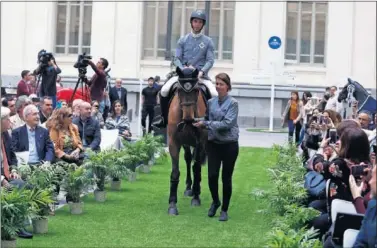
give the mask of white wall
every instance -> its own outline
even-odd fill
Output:
[[[354,78],[367,88],[375,88],[376,80],[375,71],[376,61],[376,11],[374,3],[360,2],[329,2],[327,29],[326,58],[326,68],[296,66],[292,65],[284,68],[296,71],[296,84],[315,85],[337,84],[347,76]],[[140,59],[143,30],[142,26],[143,2],[107,2],[93,2],[92,39],[91,53],[95,59],[102,57],[108,58],[112,69],[111,75],[115,77],[132,78],[147,77],[157,75],[164,77],[169,71],[169,61],[144,61]],[[212,77],[219,72],[228,72],[234,81],[249,81],[250,75],[258,70],[266,69],[272,52],[267,43],[269,37],[276,34],[282,38],[283,46],[272,55],[282,64],[284,54],[286,2],[236,2],[235,18],[234,49],[233,63],[228,63],[216,61],[215,66],[210,73]],[[22,69],[34,69],[36,65],[36,56],[38,51],[43,48],[49,51],[53,51],[56,16],[56,2],[4,2],[1,9],[1,70],[3,75],[19,75]],[[76,56],[61,57],[57,55],[57,62],[63,71],[62,75],[77,76],[77,71],[73,66]],[[88,69],[88,76],[94,72]]]

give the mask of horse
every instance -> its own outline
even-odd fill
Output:
[[[358,102],[358,108],[357,112],[364,111],[368,111],[375,114],[377,109],[377,101],[366,91],[364,87],[359,84],[358,82],[348,78],[348,82],[347,83],[339,94],[338,97],[338,102],[341,103],[343,102],[343,118],[347,118],[347,114],[348,110],[350,110],[352,106],[352,98],[356,99]]]
[[[187,169],[185,196],[192,196],[191,206],[200,206],[201,202],[200,198],[201,168],[206,159],[206,146],[208,135],[206,130],[196,128],[192,124],[196,121],[205,117],[207,107],[206,100],[198,81],[198,75],[199,73],[197,69],[185,68],[183,69],[177,68],[176,71],[178,75],[178,82],[171,88],[174,95],[169,105],[167,129],[169,145],[168,145],[172,163],[172,169],[170,179],[170,190],[168,215],[178,215],[177,202],[177,190],[179,182],[180,173],[179,166],[179,157],[181,146],[184,150],[184,157]],[[193,173],[193,184],[191,177],[191,163],[194,158],[194,162],[192,167]],[[193,153],[190,151],[193,146]]]

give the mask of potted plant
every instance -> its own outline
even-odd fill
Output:
[[[111,149],[96,153],[90,151],[88,155],[89,158],[85,161],[83,166],[87,169],[93,174],[96,184],[97,188],[94,192],[95,200],[98,202],[104,202],[106,199],[105,185],[106,181],[106,177],[109,176],[109,165],[114,161],[113,157],[114,151]]]
[[[164,150],[162,141],[162,137],[158,136],[154,136],[151,134],[149,134],[145,136],[139,141],[143,144],[141,145],[143,150],[146,154],[147,155],[147,159],[143,161],[144,165],[150,166],[154,165],[155,161],[155,155],[158,153],[164,153]]]
[[[71,214],[81,214],[83,211],[83,203],[80,197],[83,192],[93,183],[93,179],[89,176],[88,172],[84,167],[80,167],[76,169],[73,167],[69,167],[67,173],[63,179],[62,185],[67,193],[67,198],[69,198],[69,202],[70,210]]]
[[[44,191],[39,192],[41,198],[45,200],[41,201],[36,201],[35,206],[38,210],[36,214],[32,220],[33,228],[33,232],[43,234],[48,232],[48,217],[50,213],[50,209],[49,204],[54,203],[53,196],[56,188],[57,180],[55,172],[53,167],[49,164],[46,164],[39,167],[36,167],[31,170],[31,174],[29,175],[27,180],[28,184],[32,185],[33,189],[42,190]]]
[[[141,165],[140,160],[141,162],[143,155],[145,158],[146,154],[141,153],[140,148],[140,143],[139,141],[133,144],[128,142],[124,142],[124,151],[125,151],[123,155],[125,166],[129,169],[128,178],[129,181],[132,182],[136,180],[136,168],[140,163]]]
[[[50,199],[46,196],[46,192],[38,189],[30,190],[13,188],[9,190],[2,188],[1,193],[1,247],[6,248],[16,247],[16,240],[17,234],[20,230],[24,228],[26,218],[33,218],[37,213],[40,209],[38,207],[39,205],[48,204]]]
[[[112,155],[113,160],[109,165],[109,176],[112,178],[111,183],[111,189],[114,190],[120,190],[121,186],[121,179],[128,174],[128,169],[125,164],[127,163],[127,158],[125,150],[118,150],[114,151],[113,156]]]

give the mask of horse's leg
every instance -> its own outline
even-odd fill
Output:
[[[168,214],[173,215],[178,215],[178,210],[176,205],[177,203],[177,190],[179,182],[180,171],[179,170],[179,154],[181,146],[182,145],[175,143],[177,142],[170,142],[169,145],[169,151],[171,156],[172,162],[172,170],[170,180],[170,188],[169,205]]]
[[[192,188],[191,190],[192,184],[191,169],[192,155],[190,146],[183,146],[184,150],[184,158],[186,162],[187,171],[186,178],[186,188],[184,194],[184,196],[192,196]]]
[[[194,180],[193,187],[193,198],[191,202],[192,207],[193,206],[200,206],[201,204],[200,196],[201,190],[201,185],[200,187],[201,181],[201,168],[205,158],[205,152],[202,146],[198,144],[195,148],[195,152],[194,153],[195,155],[193,169]]]

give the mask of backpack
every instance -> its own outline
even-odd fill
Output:
[[[307,191],[308,191],[309,195],[318,199],[324,199],[326,196],[326,181],[323,176],[323,175],[315,171],[310,171],[305,175],[304,180],[304,186]]]

